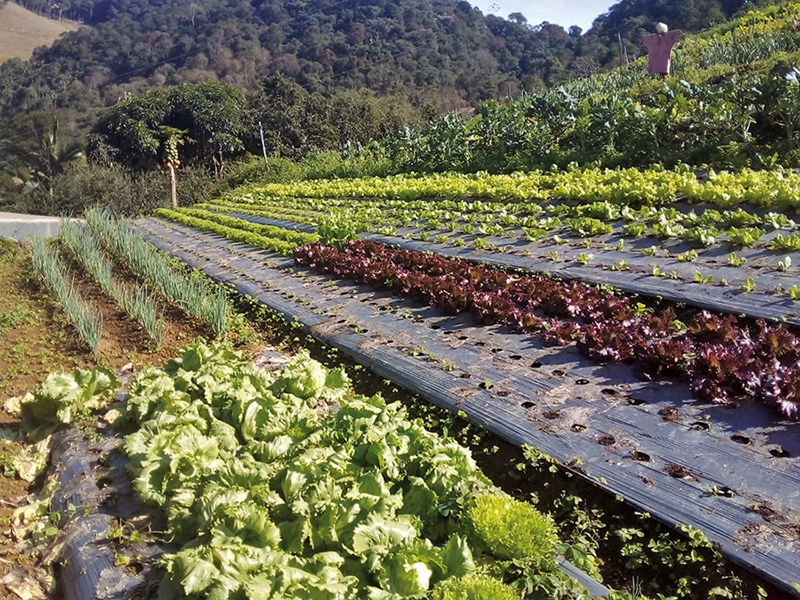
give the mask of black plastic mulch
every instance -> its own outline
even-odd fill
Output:
[[[797,273],[800,268],[800,255],[768,252],[764,249],[737,250],[737,255],[752,262],[745,268],[735,268],[726,264],[727,251],[719,247],[704,251],[703,259],[693,262],[679,262],[676,254],[692,248],[689,244],[679,242],[663,243],[655,239],[635,240],[627,252],[608,249],[586,248],[576,242],[570,245],[518,242],[497,238],[485,238],[488,243],[506,247],[511,251],[499,252],[482,251],[469,247],[471,238],[462,236],[468,244],[463,247],[404,239],[403,233],[420,231],[408,229],[399,232],[398,237],[364,233],[361,238],[414,250],[428,251],[494,266],[544,273],[594,284],[607,284],[629,292],[695,306],[709,310],[785,322],[800,325],[800,302],[793,301],[785,291],[794,284],[800,284]],[[269,219],[241,213],[224,213],[251,222],[311,232],[313,227],[275,219]],[[671,257],[651,257],[629,251],[633,248],[649,247],[653,244],[671,247]],[[777,271],[777,261],[787,256],[793,257],[793,266],[786,272]],[[714,281],[704,285],[693,282],[695,272],[714,277]],[[742,291],[739,286],[746,277],[752,277],[756,288],[751,292]],[[663,274],[675,271],[681,279],[653,276],[653,266],[658,266]],[[605,268],[623,259],[631,270],[613,271]],[[575,261],[580,254],[593,254],[594,258],[585,266]],[[548,257],[551,250],[560,256],[556,262]],[[716,284],[727,278],[731,285],[724,287]],[[784,289],[784,293],[774,293],[778,285]],[[523,249],[528,249],[529,256],[521,254]],[[608,239],[609,243],[617,241],[617,237]]]
[[[574,348],[545,348],[537,337],[511,333],[500,327],[479,326],[468,316],[450,317],[428,307],[295,267],[291,259],[284,259],[192,229],[158,220],[142,219],[134,226],[159,248],[293,320],[325,344],[338,348],[349,358],[438,405],[466,413],[470,421],[515,444],[535,446],[578,475],[670,525],[687,524],[703,530],[726,556],[790,593],[800,596],[790,585],[800,578],[800,424],[781,421],[759,404],[748,403],[729,409],[697,401],[685,385],[673,382],[643,382],[635,378],[631,368],[621,365],[599,366],[580,356]]]

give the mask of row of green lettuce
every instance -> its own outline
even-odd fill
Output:
[[[409,201],[423,198],[456,199],[470,198],[503,201],[527,201],[536,202],[550,200],[590,203],[606,201],[619,206],[665,205],[680,201],[710,204],[723,209],[742,205],[796,209],[800,204],[800,174],[790,170],[778,169],[767,171],[742,170],[738,172],[712,171],[701,177],[684,165],[671,170],[654,167],[646,170],[630,169],[572,169],[565,171],[541,171],[517,172],[506,175],[493,175],[483,172],[472,174],[447,173],[422,176],[415,173],[385,177],[308,181],[285,184],[255,184],[239,188],[223,195],[223,201],[256,205],[275,197],[320,198],[377,198]]]
[[[172,210],[168,209],[158,209],[155,214],[161,218],[193,228],[217,234],[232,242],[239,242],[283,256],[291,256],[294,249],[297,245],[312,243],[319,241],[319,235],[297,232],[277,227],[252,223],[244,220],[199,210],[191,209]]]
[[[442,438],[409,419],[401,404],[386,404],[383,398],[355,395],[343,369],[328,370],[302,350],[281,370],[272,374],[259,369],[226,346],[193,342],[163,368],[144,369],[131,383],[122,425],[132,431],[124,439],[138,495],[167,518],[166,537],[179,549],[159,559],[166,574],[161,584],[160,597],[285,600],[400,600],[404,598],[439,600],[513,600],[529,593],[580,599],[586,593],[557,569],[556,556],[567,548],[560,544],[551,518],[501,492],[480,472],[469,452],[451,438]],[[40,390],[22,400],[23,427],[39,437],[99,406],[120,384],[109,370],[99,369],[50,376]]]

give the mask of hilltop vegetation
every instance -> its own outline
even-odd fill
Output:
[[[550,24],[535,25],[484,15],[466,2],[453,0],[371,0],[365,3],[283,0],[244,2],[237,0],[199,0],[192,2],[137,0],[85,0],[55,4],[25,0],[25,6],[40,13],[77,19],[91,25],[40,51],[28,63],[10,61],[0,67],[0,116],[41,110],[59,110],[79,113],[118,101],[124,94],[180,83],[218,79],[245,89],[257,88],[262,77],[282,73],[313,93],[325,95],[337,89],[369,89],[381,94],[404,94],[416,102],[433,101],[446,110],[473,105],[477,101],[539,89],[621,64],[618,33],[622,33],[630,58],[641,54],[639,35],[660,18],[691,32],[729,17],[745,4],[744,0],[664,0],[649,2],[626,0],[613,7],[586,36],[579,29]]]
[[[503,172],[579,165],[608,167],[689,164],[723,168],[797,166],[800,158],[798,131],[800,108],[800,39],[796,17],[800,3],[789,2],[748,13],[699,35],[689,37],[675,52],[674,75],[663,80],[648,75],[643,57],[626,67],[501,103],[492,101],[482,104],[476,117],[462,120],[449,115],[421,128],[411,128],[385,145],[398,172],[421,171]]]

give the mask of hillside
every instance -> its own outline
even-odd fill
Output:
[[[685,36],[673,53],[673,75],[664,79],[649,75],[644,56],[626,66],[547,90],[502,102],[483,102],[474,117],[460,120],[449,115],[420,128],[409,127],[398,138],[385,143],[398,172],[475,171],[504,172],[581,165],[595,167],[647,167],[654,164],[672,166],[681,164],[728,169],[800,166],[800,129],[797,118],[800,108],[800,40],[797,17],[800,3],[793,0],[754,10],[702,32]]]
[[[0,7],[0,63],[12,58],[27,60],[32,56],[34,49],[40,46],[48,46],[58,39],[61,34],[78,29],[78,24],[66,20],[58,21],[34,13],[12,2]]]
[[[366,2],[311,0],[199,0],[189,3],[177,0],[92,0],[72,3],[64,14],[92,25],[37,53],[28,64],[8,64],[0,67],[0,116],[59,108],[79,113],[115,102],[126,92],[136,93],[169,84],[217,79],[245,89],[255,89],[263,77],[280,73],[300,83],[307,90],[324,95],[338,88],[368,88],[381,94],[403,93],[419,103],[430,101],[445,111],[474,105],[477,101],[536,90],[618,65],[621,59],[617,34],[621,31],[631,54],[636,56],[639,33],[667,14],[671,25],[692,31],[730,16],[744,4],[744,0],[659,0],[655,2],[625,0],[610,9],[585,36],[579,29],[550,24],[532,25],[484,15],[466,2],[455,0],[370,0]],[[27,0],[29,7],[49,13],[51,6]]]

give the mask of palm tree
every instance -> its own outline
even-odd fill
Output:
[[[54,180],[65,170],[68,165],[84,158],[83,148],[81,142],[73,142],[66,144],[62,144],[59,139],[59,127],[57,118],[50,121],[42,119],[34,123],[32,130],[37,143],[32,149],[22,141],[16,144],[7,142],[0,148],[7,154],[16,159],[29,171],[30,176],[38,185],[42,185],[52,198]]]

